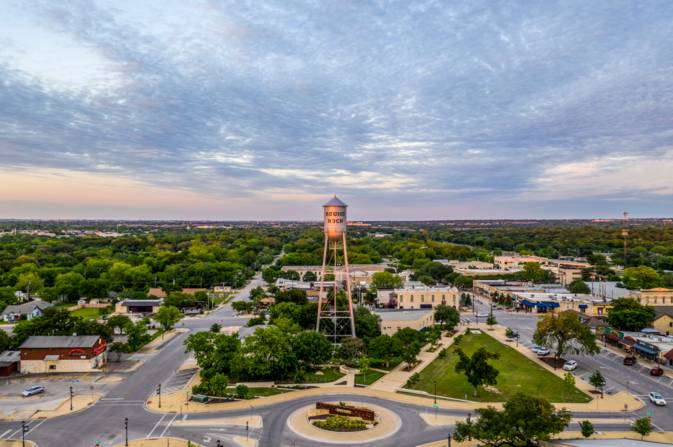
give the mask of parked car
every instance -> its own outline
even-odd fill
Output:
[[[578,364],[577,363],[575,360],[567,360],[563,366],[563,370],[568,371],[572,371],[576,369]]]
[[[532,352],[536,353],[536,354],[541,350],[546,348],[543,347],[538,345],[534,345],[534,346],[530,348]]]
[[[637,361],[635,356],[628,356],[624,358],[623,363],[625,365],[632,365],[636,364]]]
[[[661,376],[664,374],[664,370],[660,367],[659,368],[658,366],[651,369],[650,370],[650,375],[655,376]]]
[[[486,318],[490,315],[487,313],[477,313],[476,316],[478,318]]]
[[[658,406],[666,406],[667,404],[665,400],[661,394],[657,392],[650,392],[648,395],[650,401],[654,404]]]
[[[551,353],[550,349],[544,347],[540,347],[539,349],[535,351],[536,354],[541,357],[549,355]]]
[[[22,393],[23,397],[27,397],[43,393],[46,391],[45,387],[40,385],[36,385],[25,388]]]

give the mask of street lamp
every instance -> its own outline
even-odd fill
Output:
[[[161,408],[161,385],[160,383],[157,387],[157,391],[156,392],[158,396],[158,407]]]
[[[125,432],[125,446],[128,447],[128,417],[126,417],[124,418]]]
[[[434,403],[436,406],[437,402],[437,384],[436,380],[433,381],[434,389]]]
[[[71,386],[69,387],[70,399],[70,411],[73,411],[73,387]]]
[[[449,432],[447,438],[447,447],[451,447],[451,444],[452,434],[453,433]]]
[[[25,435],[28,430],[28,428],[25,421],[22,421],[21,423],[22,441],[22,447],[25,447]]]

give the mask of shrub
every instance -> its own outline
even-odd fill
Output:
[[[317,420],[312,423],[319,428],[332,431],[344,432],[351,431],[359,431],[367,429],[367,424],[362,420],[357,418],[353,418],[337,415],[335,416],[331,416],[324,420]]]

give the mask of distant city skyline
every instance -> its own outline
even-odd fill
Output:
[[[322,203],[335,193],[347,203],[352,220],[412,220],[528,218],[619,218],[625,209],[634,217],[673,216],[673,5],[670,1],[516,2],[501,1],[347,2],[290,3],[282,0],[181,2],[79,1],[29,2],[3,1],[0,29],[0,218],[202,219],[213,220],[320,220]]]

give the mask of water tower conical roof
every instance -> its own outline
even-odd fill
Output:
[[[336,206],[343,207],[347,207],[347,205],[343,202],[335,195],[332,199],[330,199],[327,203],[323,205],[323,207]]]

